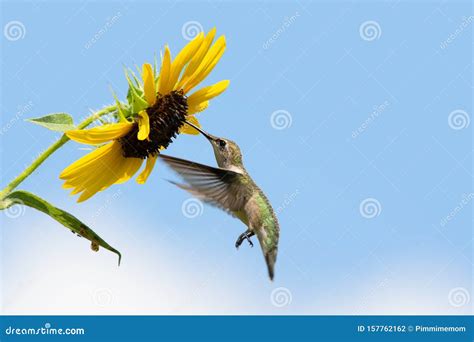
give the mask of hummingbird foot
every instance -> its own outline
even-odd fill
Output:
[[[247,230],[247,231],[241,234],[238,238],[235,244],[235,247],[238,249],[245,239],[246,240],[247,240],[250,246],[253,247],[253,244],[251,240],[249,238],[256,234],[249,230]]]

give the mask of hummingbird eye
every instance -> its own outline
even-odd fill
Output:
[[[224,140],[220,139],[219,140],[218,142],[220,147],[225,147],[226,146],[226,142]]]

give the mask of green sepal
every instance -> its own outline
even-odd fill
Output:
[[[74,216],[65,211],[54,206],[45,200],[29,192],[20,190],[11,193],[5,197],[1,204],[1,209],[6,209],[13,205],[23,205],[31,207],[40,211],[48,215],[52,218],[71,230],[74,233],[91,241],[91,249],[97,252],[100,246],[118,255],[118,263],[120,266],[121,257],[121,253],[106,242],[90,228]]]
[[[148,103],[144,98],[143,92],[140,87],[135,84],[130,77],[130,73],[135,78],[135,82],[137,82],[136,78],[132,71],[126,71],[126,77],[129,87],[127,95],[127,99],[131,108],[132,113],[138,113],[142,110],[146,109],[148,107]]]
[[[158,72],[158,62],[156,52],[154,55],[153,71],[153,73],[156,79],[156,76]]]
[[[155,52],[154,58],[154,62],[153,69],[155,84],[156,89],[158,89],[159,83],[159,76],[157,76],[158,74],[158,61],[156,53]]]
[[[50,114],[42,117],[36,118],[27,119],[25,120],[39,125],[54,131],[64,132],[70,130],[75,129],[75,126],[73,122],[73,118],[69,114],[65,113],[53,113],[55,114]]]
[[[142,71],[139,66],[135,64],[136,65],[134,65],[137,73],[139,76],[142,72]],[[132,70],[131,72],[133,77],[134,77],[136,83],[137,81],[139,85],[141,83],[139,82],[137,77],[135,73],[134,74]]]
[[[112,95],[114,98],[118,112],[118,119],[123,122],[124,121],[126,121],[126,119],[130,114],[118,98],[117,94],[111,88]]]
[[[133,71],[133,70],[129,68],[128,71],[133,79],[134,83],[134,84],[139,91],[141,91],[141,83],[139,79]],[[138,68],[137,70],[138,74],[140,74],[140,70]]]

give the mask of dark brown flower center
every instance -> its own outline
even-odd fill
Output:
[[[150,126],[150,131],[148,139],[142,140],[138,140],[137,136],[139,128],[138,123],[134,123],[134,125],[130,132],[118,140],[121,144],[124,157],[131,158],[145,158],[149,156],[158,154],[160,148],[167,148],[178,133],[181,126],[184,124],[188,108],[187,100],[182,91],[173,91],[165,96],[158,94],[156,101],[154,105],[146,109],[149,118]]]

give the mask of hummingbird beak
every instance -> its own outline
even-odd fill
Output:
[[[187,121],[184,122],[198,131],[210,141],[213,141],[217,139],[217,138],[210,134],[204,131],[200,128],[193,124]]]

